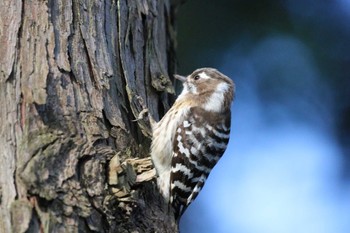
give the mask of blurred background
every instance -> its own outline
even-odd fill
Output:
[[[232,78],[236,84],[236,99],[232,107],[232,123],[230,144],[225,154],[212,172],[203,190],[196,200],[188,209],[181,220],[180,229],[182,233],[349,233],[350,227],[350,0],[239,0],[188,0],[179,10],[177,23],[178,33],[178,73],[185,75],[200,67],[214,67]]]

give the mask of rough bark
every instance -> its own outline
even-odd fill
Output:
[[[154,182],[152,166],[149,156],[150,126],[146,119],[135,120],[146,106],[157,120],[169,107],[173,91],[172,80],[169,76],[174,70],[174,42],[173,17],[174,7],[169,0],[102,0],[98,1],[82,0],[40,0],[36,1],[4,0],[0,2],[0,181],[0,232],[177,232],[177,227],[170,209],[160,196]]]

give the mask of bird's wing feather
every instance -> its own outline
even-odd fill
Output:
[[[211,170],[225,151],[228,139],[223,141],[218,135],[219,131],[212,126],[208,125],[208,122],[202,116],[202,114],[197,115],[192,110],[184,119],[177,128],[173,142],[172,170],[170,176],[170,201],[172,204],[177,218],[179,218],[184,212],[189,204],[195,199],[202,188]],[[225,130],[225,135],[229,135],[229,128]]]

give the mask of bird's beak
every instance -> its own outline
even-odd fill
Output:
[[[186,82],[187,78],[183,76],[175,74],[174,77],[182,82]]]

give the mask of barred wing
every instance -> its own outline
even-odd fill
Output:
[[[206,112],[200,109],[192,109],[188,115],[181,124],[177,128],[173,143],[173,148],[172,167],[170,177],[170,201],[174,209],[176,218],[180,218],[189,204],[195,199],[202,188],[211,170],[216,164],[223,154],[229,141],[230,127],[230,112],[220,115]]]

